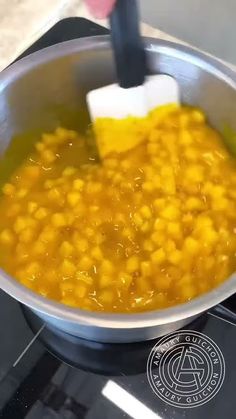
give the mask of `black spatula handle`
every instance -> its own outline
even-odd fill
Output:
[[[110,17],[110,22],[113,48],[116,64],[118,82],[121,87],[128,88],[142,85],[144,81],[146,73],[146,56],[139,30],[139,17],[137,4],[136,0],[117,0],[116,5]]]

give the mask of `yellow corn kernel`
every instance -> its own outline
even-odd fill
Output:
[[[103,254],[99,246],[97,246],[93,248],[91,252],[91,257],[96,260],[99,261],[101,261],[103,258]]]
[[[152,182],[155,188],[155,189],[160,190],[162,186],[162,180],[160,175],[155,175],[153,176],[152,177]]]
[[[196,162],[198,160],[199,156],[199,155],[196,149],[192,147],[187,147],[184,153],[185,156],[187,160],[191,161],[192,162]]]
[[[50,133],[44,133],[42,136],[42,140],[45,145],[53,145],[57,142],[57,138],[54,134]]]
[[[59,143],[63,143],[74,140],[78,139],[78,133],[74,130],[69,130],[62,127],[58,127],[55,132],[56,136],[58,142],[59,139]]]
[[[219,239],[219,235],[214,229],[208,228],[202,232],[202,237],[205,243],[205,244],[209,244],[211,245],[216,243]]]
[[[34,180],[36,180],[40,175],[40,167],[35,165],[33,166],[29,166],[25,168],[24,173],[26,176]]]
[[[37,142],[35,145],[35,149],[41,153],[44,149],[45,150],[46,147],[44,143],[42,142]]]
[[[52,150],[48,149],[46,149],[42,151],[41,156],[43,160],[45,163],[49,164],[53,163],[56,159],[57,158],[55,154]]]
[[[203,166],[195,164],[196,165],[192,165],[186,169],[186,179],[190,181],[191,182],[197,182],[195,183],[203,182],[204,178],[204,170]]]
[[[114,158],[105,158],[103,162],[103,164],[106,168],[111,169],[115,169],[118,165],[118,160]]]
[[[89,270],[92,266],[93,265],[93,261],[90,257],[86,256],[82,256],[80,260],[79,261],[78,265],[80,270],[85,271]]]
[[[188,146],[192,144],[193,140],[192,136],[191,135],[190,131],[189,131],[186,129],[181,129],[180,133],[179,134],[179,142],[181,145]]]
[[[19,238],[20,242],[25,243],[31,243],[33,240],[34,236],[34,232],[31,228],[27,228],[25,229],[20,233]]]
[[[142,187],[143,191],[148,192],[153,192],[155,189],[155,185],[151,182],[144,182],[142,185]]]
[[[59,288],[60,286],[60,290],[63,296],[67,295],[66,294],[71,292],[75,290],[74,289],[75,286],[73,282],[66,280],[64,280],[61,284],[60,282]]]
[[[159,231],[164,231],[166,226],[166,221],[160,218],[157,218],[154,223],[154,230],[158,231],[161,232]]]
[[[125,227],[122,232],[123,237],[128,238],[129,238],[133,239],[135,235],[135,232],[131,229],[133,228]]]
[[[86,190],[88,194],[93,194],[97,193],[101,191],[102,187],[101,183],[97,182],[88,182],[86,185]]]
[[[81,199],[81,194],[78,192],[71,192],[69,193],[68,193],[67,197],[67,201],[71,207],[75,207]]]
[[[226,191],[226,190],[223,186],[219,185],[214,185],[214,186],[212,185],[209,191],[211,196],[211,197],[216,199],[221,198],[225,195]]]
[[[171,278],[170,278],[166,275],[158,274],[155,280],[155,283],[156,287],[159,292],[162,291],[167,291],[170,287],[172,280]]]
[[[102,290],[102,288],[106,288],[110,286],[112,282],[112,280],[111,276],[107,275],[101,275],[99,279],[99,286]]]
[[[29,256],[28,248],[24,245],[26,244],[18,243],[16,247],[16,256],[17,262],[21,263],[25,263],[28,260]]]
[[[182,238],[182,231],[180,223],[176,222],[169,222],[167,225],[167,232],[169,236],[173,239],[177,240],[181,240]]]
[[[181,288],[181,294],[185,301],[186,300],[191,300],[196,294],[196,287],[195,289],[194,285],[186,285]]]
[[[76,174],[77,170],[76,168],[72,166],[69,166],[67,167],[63,170],[62,175],[64,177],[69,177],[75,174]]]
[[[125,160],[121,161],[120,165],[122,169],[127,170],[131,167],[131,164],[129,160]]]
[[[150,231],[151,229],[151,223],[149,221],[145,221],[141,227],[141,229],[140,227],[141,232],[146,233]]]
[[[108,260],[106,260],[106,259],[102,261],[100,269],[103,274],[108,275],[112,274],[114,271],[114,267],[113,263]]]
[[[48,243],[48,242],[53,243],[57,239],[58,235],[57,231],[51,227],[45,227],[42,231],[39,237],[40,241],[42,241]]]
[[[150,262],[148,261],[142,261],[140,265],[141,273],[143,277],[150,277],[152,274],[152,267]]]
[[[65,214],[67,226],[72,226],[74,223],[76,219],[74,213],[72,212],[65,212]]]
[[[18,234],[19,233],[23,230],[28,226],[27,221],[27,219],[26,218],[22,216],[18,216],[16,219],[16,220],[13,227],[15,232]]]
[[[3,186],[2,191],[5,195],[10,196],[14,195],[15,191],[15,186],[9,183],[7,183]]]
[[[213,256],[209,256],[205,258],[204,258],[203,262],[205,270],[208,272],[214,267],[215,262],[215,258]]]
[[[33,214],[34,212],[38,207],[38,203],[33,201],[30,201],[27,206],[28,212],[29,214]]]
[[[0,242],[5,245],[13,245],[15,241],[15,237],[13,232],[9,229],[4,229],[0,234]]]
[[[107,305],[111,305],[113,303],[114,299],[114,291],[111,289],[103,289],[99,294],[99,300],[102,304]]]
[[[124,177],[119,173],[116,173],[113,177],[113,181],[114,185],[118,185],[122,182],[124,181]]]
[[[143,249],[148,252],[152,252],[154,249],[154,245],[152,241],[148,239],[144,241],[143,244]]]
[[[82,271],[78,271],[80,272],[76,272],[76,278],[79,282],[80,281],[84,282],[88,286],[92,286],[94,281],[93,282],[93,278],[89,275],[87,274],[89,273]]]
[[[166,261],[166,255],[163,249],[164,248],[161,248],[157,250],[153,253],[152,252],[151,259],[154,264],[155,264],[159,265]]]
[[[150,208],[146,205],[145,205],[141,207],[140,212],[141,216],[146,219],[148,220],[152,217],[152,213]]]
[[[176,249],[176,245],[174,241],[170,239],[167,239],[165,243],[164,244],[164,248],[167,254],[171,253],[172,252]]]
[[[143,223],[143,219],[139,213],[134,213],[133,218],[134,222],[137,227],[141,227]]]
[[[224,198],[216,198],[212,201],[211,206],[214,211],[223,211],[230,207],[230,201],[228,199]]]
[[[190,255],[194,255],[198,254],[201,248],[201,244],[195,239],[193,237],[189,236],[184,241],[184,250],[188,252]]]
[[[120,284],[122,288],[128,290],[132,284],[133,280],[132,274],[131,276],[130,274],[123,272],[122,271],[119,275],[118,280],[118,284]]]
[[[179,250],[177,249],[173,251],[168,254],[168,260],[174,265],[179,265],[181,263],[182,257],[182,252]]]
[[[181,128],[186,128],[188,126],[189,122],[189,115],[185,114],[180,114],[179,117],[179,124]]]
[[[53,189],[50,189],[47,195],[50,201],[57,203],[61,203],[62,199],[60,191],[56,188],[51,188]]]
[[[71,296],[67,296],[63,298],[59,301],[63,304],[67,305],[71,307],[77,307],[77,304],[75,298]]]
[[[95,205],[91,205],[93,206],[90,206],[89,210],[93,213],[95,213],[99,211],[99,206]]]
[[[34,277],[38,275],[39,275],[41,268],[40,269],[40,264],[37,262],[31,262],[26,266],[25,270],[26,274],[32,277]]]
[[[160,232],[158,231],[156,232],[151,235],[151,239],[154,244],[160,246],[161,246],[165,243],[166,239],[166,237],[165,233],[160,231]]]
[[[55,181],[54,181],[51,179],[47,179],[44,183],[44,188],[46,189],[50,189],[55,185]]]
[[[166,177],[162,182],[162,188],[163,192],[167,195],[175,195],[176,193],[176,185],[175,181],[174,176],[170,177]]]
[[[200,210],[198,211],[204,210],[205,206],[203,202],[198,198],[194,197],[190,197],[186,200],[185,205],[185,207],[187,211],[189,211]]]
[[[129,258],[126,263],[126,268],[128,273],[132,273],[138,270],[139,268],[139,258],[137,256],[133,256]]]
[[[179,218],[180,216],[180,212],[178,208],[177,208],[173,205],[169,204],[161,211],[160,215],[167,220],[173,221]]]
[[[75,245],[79,252],[83,252],[83,253],[87,251],[89,247],[89,244],[87,240],[82,238],[79,238],[74,240]]]
[[[165,208],[166,206],[166,199],[162,198],[159,198],[155,200],[154,201],[153,205],[156,210],[159,211]]]
[[[41,256],[46,255],[47,251],[47,245],[41,241],[39,240],[38,240],[34,243],[33,247],[33,251],[34,255],[39,256]]]
[[[76,178],[73,182],[73,189],[75,189],[75,190],[80,192],[82,191],[84,186],[84,182],[83,180],[78,178],[77,180]]]
[[[95,232],[92,228],[88,227],[87,227],[84,232],[85,235],[89,238],[90,238],[94,237],[95,233]]]
[[[53,226],[56,227],[63,227],[67,225],[67,223],[65,215],[62,213],[56,213],[54,214],[53,214],[51,219],[52,221]]]
[[[47,209],[42,207],[39,208],[39,210],[38,208],[34,214],[35,219],[40,220],[42,220],[47,217],[49,213]]]
[[[99,245],[103,243],[106,239],[105,234],[103,233],[97,233],[93,239],[94,243],[97,245]]]
[[[209,217],[205,215],[200,215],[196,220],[195,224],[195,228],[200,230],[204,230],[209,227],[212,227],[213,223],[212,219]]]
[[[70,260],[66,259],[64,259],[61,265],[61,266],[60,270],[63,276],[68,277],[69,277],[74,275],[76,271],[76,267]]]
[[[21,199],[22,198],[23,198],[28,194],[28,190],[26,188],[22,188],[18,190],[16,194],[17,197]]]
[[[191,113],[191,116],[195,122],[200,123],[204,123],[206,118],[205,117],[204,113],[198,109],[194,109]]]
[[[86,284],[82,283],[79,283],[79,284],[75,286],[74,291],[74,292],[76,296],[77,297],[81,299],[85,297],[87,293],[87,288]]]
[[[62,243],[59,250],[62,257],[65,258],[72,256],[74,252],[74,248],[73,247],[70,243],[71,242],[66,241],[62,241],[64,242]]]
[[[125,224],[126,218],[125,219],[125,214],[121,213],[123,212],[117,212],[119,213],[115,214],[115,222],[118,223]]]

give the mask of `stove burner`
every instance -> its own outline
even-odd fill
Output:
[[[157,343],[158,339],[143,342],[123,344],[114,344],[94,342],[70,335],[46,324],[39,335],[39,339],[47,349],[50,352],[58,358],[71,366],[99,374],[113,375],[130,375],[145,373],[147,360],[152,347]],[[43,324],[42,320],[37,317],[31,310],[23,306],[21,306],[25,318],[33,333],[37,333]],[[201,332],[205,325],[208,315],[204,314],[187,326],[187,330],[196,330]]]

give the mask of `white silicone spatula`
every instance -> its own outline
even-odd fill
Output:
[[[117,0],[115,8],[110,17],[110,21],[112,40],[116,64],[118,83],[103,87],[97,89],[89,92],[87,96],[87,102],[92,121],[97,118],[106,117],[121,119],[130,116],[141,117],[147,115],[149,111],[159,106],[172,103],[179,103],[179,88],[177,82],[171,76],[165,75],[154,75],[146,77],[146,59],[145,52],[139,30],[138,10],[136,0]]]

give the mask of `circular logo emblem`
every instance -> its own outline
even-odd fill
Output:
[[[211,400],[219,391],[223,383],[225,375],[225,363],[223,355],[221,351],[214,341],[205,335],[195,331],[184,330],[184,331],[172,333],[160,339],[152,349],[147,362],[147,376],[150,385],[155,394],[165,402],[176,407],[185,408],[197,407]]]

